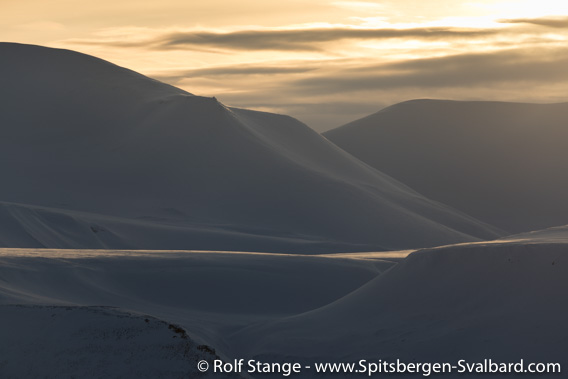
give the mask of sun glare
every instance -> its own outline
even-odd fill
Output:
[[[546,16],[559,16],[568,15],[568,2],[556,0],[541,0],[539,1],[529,0],[500,1],[489,3],[470,3],[471,5],[485,9],[491,12],[493,17],[502,18],[527,17],[531,18]]]

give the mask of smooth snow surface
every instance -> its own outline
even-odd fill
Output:
[[[560,362],[565,368],[568,363],[566,356],[568,304],[564,298],[568,283],[568,226],[512,237],[498,241],[461,244],[404,252],[333,254],[314,256],[231,252],[0,249],[0,304],[119,307],[117,311],[151,316],[182,327],[193,342],[210,346],[225,360],[239,358],[286,362],[350,362],[362,359],[403,360],[409,362],[457,362],[460,358],[473,362],[489,359],[504,362]],[[40,311],[31,308],[1,324],[0,335],[13,334],[10,329],[21,328]],[[62,341],[42,337],[42,343],[75,346],[92,333],[80,331]],[[160,351],[169,333],[156,331],[152,344],[145,339],[149,331],[140,330],[136,336]],[[35,343],[35,337],[22,333],[17,354]],[[51,350],[32,351],[42,360],[50,359]],[[9,351],[8,340],[0,339],[0,351]],[[63,323],[52,326],[70,334]],[[308,371],[298,377],[318,377]],[[110,359],[102,354],[94,357],[101,360]],[[77,315],[78,323],[86,316]],[[133,318],[133,329],[139,323]]]
[[[229,108],[214,99],[196,96],[96,58],[73,52],[28,45],[2,43],[0,47],[0,168],[2,179],[0,194],[0,244],[8,247],[192,249],[319,253],[326,252],[387,250],[491,239],[500,234],[496,229],[424,197],[346,153],[300,122],[287,116]]]
[[[568,223],[568,178],[565,174],[568,170],[568,103],[556,104],[532,104],[493,102],[473,102],[430,100],[414,100],[391,106],[369,116],[324,133],[327,138],[351,154],[379,170],[401,181],[429,198],[434,199],[511,233],[524,232]]]
[[[3,354],[0,359],[0,377],[46,377],[59,377],[57,373],[81,376],[85,369],[74,364],[65,370],[61,365],[88,359],[92,353],[92,362],[85,366],[89,369],[103,362],[117,366],[140,363],[139,360],[151,360],[141,367],[163,367],[162,377],[167,377],[168,370],[184,370],[188,364],[195,368],[194,360],[179,354],[180,344],[173,344],[171,355],[166,353],[173,334],[162,325],[152,324],[150,330],[143,329],[140,318],[117,319],[114,315],[99,314],[92,316],[88,306],[118,307],[116,311],[153,317],[181,327],[188,333],[192,355],[199,344],[209,345],[223,358],[241,355],[228,340],[231,334],[258,322],[277,319],[319,308],[350,293],[392,266],[400,258],[368,259],[350,259],[337,257],[228,252],[75,250],[17,249],[0,249],[0,350]],[[57,322],[52,321],[51,305],[72,307],[73,313],[59,309]],[[134,356],[126,363],[123,355],[114,356],[114,350],[122,348]],[[50,365],[19,365],[26,358],[37,362],[55,361]],[[125,341],[117,336],[124,329],[133,329],[131,340]],[[164,365],[163,359],[173,359],[172,365]],[[11,308],[7,305],[26,305],[26,308]],[[146,354],[159,354],[154,361]],[[105,352],[105,345],[114,348]]]
[[[562,242],[503,242],[443,247],[415,252],[392,269],[351,293],[326,306],[306,313],[268,322],[245,329],[234,337],[250,355],[291,356],[348,360],[378,357],[411,361],[438,362],[444,361],[455,362],[461,359],[480,361],[486,358],[506,362],[514,362],[523,358],[532,361],[568,363],[564,353],[568,335],[568,329],[563,321],[568,315],[568,304],[564,299],[568,281],[568,246],[566,236]]]

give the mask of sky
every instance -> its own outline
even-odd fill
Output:
[[[400,0],[366,1],[304,0],[206,0],[99,0],[92,2],[79,2],[71,0],[0,0],[0,40],[70,49],[93,55],[182,88],[196,95],[215,96],[226,105],[286,114],[296,117],[318,131],[324,131],[375,112],[394,103],[419,98],[537,102],[568,102],[568,1],[554,0]]]

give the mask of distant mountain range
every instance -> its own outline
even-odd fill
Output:
[[[292,117],[226,107],[215,99],[197,96],[96,58],[71,51],[2,42],[0,46],[0,170],[0,246],[20,247],[97,248],[207,249],[310,253],[411,248],[496,238],[499,230],[419,194],[405,185],[358,160]]]
[[[478,219],[512,233],[534,230],[568,223],[568,103],[554,104],[525,104],[521,103],[446,101],[440,100],[414,100],[391,106],[369,116],[324,133],[325,137],[346,151],[375,168],[397,179],[430,198],[451,206]]]

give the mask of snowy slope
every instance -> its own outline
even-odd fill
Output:
[[[134,249],[183,249],[190,245],[195,249],[206,250],[235,250],[239,247],[246,246],[252,251],[294,252],[299,253],[327,253],[331,251],[369,250],[374,246],[306,236],[295,237],[287,233],[275,231],[263,234],[231,225],[213,225],[194,223],[181,223],[177,214],[173,221],[162,218],[131,218],[111,216],[46,207],[0,202],[0,246],[14,246],[63,248]]]
[[[150,251],[16,249],[0,249],[0,305],[12,304],[74,306],[110,306],[133,312],[150,315],[183,327],[193,340],[213,346],[219,354],[240,356],[226,341],[230,334],[255,322],[277,319],[321,307],[350,293],[389,268],[399,259],[364,259],[330,258],[323,255],[310,256],[277,254],[224,252]],[[1,322],[0,331],[11,328],[9,323]]]
[[[69,51],[17,44],[0,44],[0,170],[2,176],[0,216],[4,224],[33,236],[34,241],[3,236],[4,246],[148,248],[220,249],[258,251],[285,251],[295,245],[301,252],[320,252],[322,246],[329,247],[328,251],[364,251],[426,246],[494,238],[499,232],[487,225],[423,197],[397,181],[375,170],[341,150],[297,120],[286,116],[228,108],[215,99],[196,96],[95,58]],[[115,236],[105,239],[88,228],[82,216],[67,217],[70,211],[100,218],[111,217],[130,220],[127,235],[112,225],[103,227]],[[35,224],[37,217],[28,218],[30,211],[16,218],[6,207],[47,207],[51,216]],[[145,227],[135,228],[139,221],[146,221]],[[170,232],[175,234],[173,244],[168,236]],[[75,233],[68,233],[69,222]],[[212,231],[201,235],[199,230]],[[33,229],[40,223],[42,230]]]
[[[55,346],[62,352],[85,343],[68,337],[80,325],[87,323],[89,306],[113,306],[119,313],[148,315],[181,326],[193,343],[210,345],[226,362],[238,357],[291,362],[350,362],[362,359],[402,360],[408,362],[456,362],[460,359],[475,362],[490,359],[501,362],[559,362],[565,368],[568,363],[565,352],[568,330],[565,321],[568,315],[565,291],[568,286],[568,232],[566,227],[494,241],[464,244],[406,252],[304,255],[222,252],[6,249],[0,249],[0,310],[5,321],[0,324],[0,339],[0,352],[10,351],[11,341],[17,340],[18,352],[8,356],[21,357],[23,352],[32,349],[40,361],[53,359],[52,350],[33,350],[39,339],[34,335],[13,332],[14,325],[23,328],[29,323],[50,324],[53,333],[64,336]],[[171,336],[164,327],[148,330],[141,327],[141,318],[119,323],[111,314],[96,319],[80,337],[95,336],[94,345],[124,346],[125,341],[108,342],[100,339],[101,335],[115,335],[113,331],[134,328],[136,341],[159,352]],[[65,358],[70,361],[90,357],[120,365],[122,356],[114,358],[98,353],[74,353]],[[51,317],[49,305],[80,307],[74,314],[56,311],[66,318],[58,322],[46,321]],[[40,343],[54,342],[48,335],[41,335]],[[27,308],[10,309],[8,304],[26,304]],[[160,355],[147,365],[160,366]],[[320,377],[308,371],[297,377]],[[144,353],[128,345],[138,358]]]
[[[568,169],[568,104],[531,104],[488,102],[469,102],[430,100],[413,100],[388,107],[374,114],[325,133],[327,138],[345,150],[381,171],[403,182],[428,197],[449,205],[479,219],[513,233],[545,228],[568,223],[568,180],[565,173]]]
[[[177,378],[201,377],[206,378],[234,378],[243,377],[236,374],[201,374],[197,368],[197,362],[201,360],[213,360],[219,358],[210,348],[192,341],[178,326],[147,316],[129,313],[105,307],[35,306],[2,305],[0,310],[4,327],[0,327],[0,375],[4,378]]]
[[[564,368],[568,362],[565,353],[568,331],[565,321],[568,316],[568,305],[565,299],[568,286],[568,235],[565,228],[562,239],[558,231],[553,241],[542,238],[532,240],[528,238],[490,243],[466,244],[417,251],[388,271],[349,294],[324,307],[278,320],[272,320],[249,327],[232,336],[231,342],[245,355],[268,358],[294,360],[293,356],[304,362],[330,361],[339,362],[363,359],[394,361],[398,358],[407,362],[444,362],[457,363],[461,358],[471,362],[481,362],[485,359],[501,362],[560,362]]]

